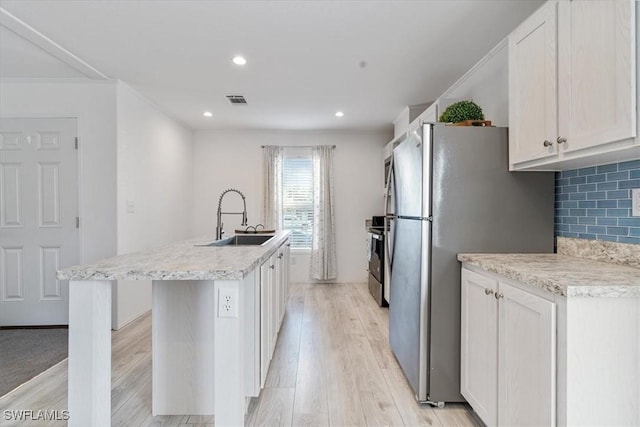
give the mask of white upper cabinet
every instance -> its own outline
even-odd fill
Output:
[[[509,37],[509,87],[510,163],[512,169],[552,169],[559,170],[604,162],[624,160],[640,157],[640,145],[635,137],[637,133],[636,12],[636,3],[631,0],[574,0],[548,2],[515,30]]]
[[[549,2],[543,6],[509,36],[509,118],[510,162],[515,163],[557,155],[557,146],[553,142],[557,136],[558,128],[557,61],[557,2]]]
[[[563,147],[565,151],[573,151],[609,142],[636,137],[635,108],[636,104],[635,45],[635,7],[633,1],[624,0],[584,1],[559,2],[558,7],[559,28],[558,35],[558,72],[559,136],[567,139]]]
[[[394,125],[394,140],[398,140],[398,139],[403,137],[408,131],[411,123],[434,102],[425,103],[416,105],[408,106],[402,111],[393,123]]]

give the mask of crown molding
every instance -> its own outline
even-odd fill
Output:
[[[0,7],[0,24],[8,29],[42,49],[56,58],[84,75],[88,78],[94,80],[110,80],[107,76],[67,50],[6,10]]]

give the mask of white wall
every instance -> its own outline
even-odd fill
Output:
[[[78,135],[80,139],[79,160],[80,192],[79,196],[81,221],[80,236],[80,263],[86,263],[115,255],[117,243],[116,232],[117,227],[116,210],[116,86],[114,82],[70,82],[60,83],[54,82],[42,83],[4,82],[0,85],[0,117],[76,117],[78,125]]]
[[[382,148],[392,137],[391,132],[274,131],[230,131],[199,131],[195,133],[194,158],[194,199],[193,220],[195,234],[208,235],[213,239],[215,234],[217,203],[220,193],[231,186],[243,192],[247,199],[248,221],[251,226],[261,222],[262,178],[262,145],[296,146],[301,145],[336,145],[334,160],[338,275],[337,282],[366,282],[366,233],[363,221],[373,215],[383,215],[383,169]],[[294,283],[309,281],[309,258],[308,254],[292,253],[291,279]],[[224,210],[241,209],[241,198],[229,193],[224,202]],[[226,233],[231,234],[236,227],[240,227],[240,218],[228,216],[223,218]]]
[[[493,49],[487,55],[446,91],[440,98],[453,98],[470,99],[482,107],[486,120],[491,120],[494,126],[508,126],[508,46],[506,38]]]
[[[192,132],[168,117],[126,85],[112,81],[90,82],[82,81],[61,82],[5,81],[0,85],[0,117],[76,117],[78,122],[80,183],[80,263],[87,263],[119,254],[143,249],[191,236],[192,176]],[[113,325],[116,329],[150,309],[150,282],[121,282],[114,286]],[[126,214],[126,200],[135,202],[135,213]]]
[[[118,227],[117,254],[123,254],[147,249],[191,236],[192,181],[192,132],[166,115],[153,104],[126,84],[119,82],[117,88],[117,212]],[[114,313],[113,324],[116,329],[151,309],[151,281],[119,281],[114,294]]]

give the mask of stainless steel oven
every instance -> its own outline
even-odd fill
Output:
[[[371,227],[368,229],[369,241],[369,275],[368,279],[369,291],[373,297],[380,306],[387,306],[387,302],[384,297],[384,273],[385,239],[383,227]]]

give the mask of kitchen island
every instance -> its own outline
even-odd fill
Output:
[[[458,260],[462,262],[461,375],[461,392],[486,425],[635,425],[640,425],[640,246],[558,237],[558,254],[458,254]]]
[[[289,232],[279,232],[262,245],[222,246],[206,246],[213,238],[192,239],[137,253],[124,255],[58,271],[58,279],[69,280],[69,353],[68,408],[71,415],[69,426],[110,426],[111,415],[111,285],[114,280],[152,280],[153,364],[152,415],[215,415],[216,425],[243,425],[247,397],[259,394],[272,352],[263,350],[264,346],[273,349],[286,304]]]

